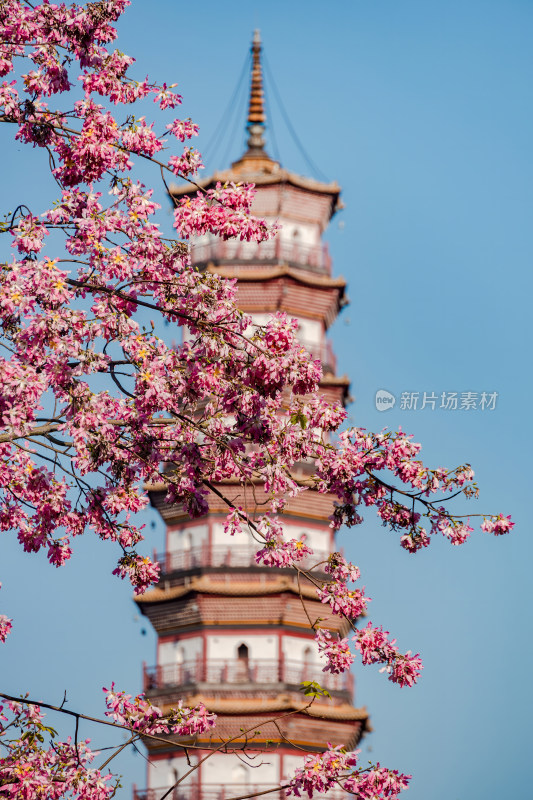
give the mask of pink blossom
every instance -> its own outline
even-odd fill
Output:
[[[182,142],[183,142],[187,139],[192,138],[192,136],[197,136],[199,132],[198,126],[189,119],[184,121],[177,119],[165,127],[170,131],[170,133]]]
[[[350,667],[354,660],[354,656],[350,650],[350,644],[348,638],[341,638],[333,635],[327,630],[320,628],[316,630],[315,639],[317,641],[319,652],[326,657],[327,663],[323,670],[333,673],[341,673],[347,671]]]
[[[350,590],[344,582],[334,581],[326,584],[321,588],[317,589],[317,595],[322,603],[328,603],[332,609],[333,613],[345,616],[352,621],[365,612],[367,604],[370,600],[364,593],[364,589],[356,589]]]
[[[346,753],[341,745],[333,748],[328,742],[328,749],[323,753],[306,756],[303,767],[297,769],[286,790],[287,795],[301,797],[303,791],[310,799],[316,793],[324,793],[337,784],[340,778],[347,776],[346,771],[355,767],[357,763],[357,753]]]
[[[215,714],[210,714],[201,702],[196,708],[184,707],[181,701],[165,716],[158,707],[153,705],[141,695],[133,697],[122,692],[116,692],[113,683],[109,689],[102,689],[107,693],[106,700],[107,711],[105,716],[112,717],[116,723],[147,734],[171,733],[182,736],[186,736],[198,733],[202,733],[214,727],[216,719]]]
[[[242,530],[242,522],[241,517],[244,513],[241,507],[234,509],[227,515],[224,526],[224,533],[228,534],[232,536],[236,533],[240,533]]]
[[[168,163],[171,170],[175,174],[184,177],[195,174],[198,170],[203,168],[204,166],[201,159],[201,154],[193,148],[186,148],[181,156],[170,156]]]
[[[456,525],[449,525],[441,531],[454,545],[459,545],[464,543],[470,535],[473,530],[473,528],[465,524],[460,524]]]
[[[54,541],[49,543],[48,558],[51,564],[55,565],[57,567],[61,566],[68,560],[69,560],[72,554],[72,550],[69,546],[68,541]]]
[[[412,656],[410,650],[405,654],[401,654],[394,641],[388,639],[388,633],[381,628],[374,628],[370,622],[364,629],[359,630],[353,638],[356,647],[361,653],[363,664],[381,663],[385,664],[381,671],[386,672],[392,682],[397,683],[400,687],[411,686],[417,682],[423,667],[419,654]]]
[[[175,225],[178,234],[186,238],[192,235],[201,235],[209,232],[215,233],[224,239],[235,237],[248,241],[264,241],[273,235],[277,229],[275,225],[269,226],[265,220],[255,219],[249,216],[250,198],[250,191],[248,187],[234,186],[222,187],[219,183],[216,190],[208,190],[204,196],[199,192],[195,198],[182,198],[174,213]]]
[[[152,156],[162,149],[163,145],[161,141],[152,130],[153,125],[147,125],[144,117],[141,117],[138,121],[122,134],[122,145],[133,153],[138,153],[149,156]]]
[[[6,615],[0,614],[0,641],[5,642],[7,636],[12,628],[12,619],[9,619]]]
[[[160,110],[164,110],[168,108],[174,108],[178,106],[182,103],[182,97],[171,90],[178,84],[172,84],[167,87],[166,83],[163,83],[158,92],[154,98],[154,102],[159,103]]]
[[[45,227],[36,219],[29,214],[21,220],[18,225],[12,232],[15,240],[12,246],[17,246],[19,252],[29,254],[34,252],[38,252],[44,247],[44,237],[49,234]]]
[[[149,557],[143,557],[137,555],[125,555],[119,560],[117,568],[112,572],[122,578],[128,577],[134,588],[135,594],[141,594],[145,592],[150,585],[157,582],[159,578],[160,566],[157,562],[153,563]]]
[[[2,731],[3,753],[0,762],[3,795],[15,799],[30,800],[45,797],[49,800],[65,800],[72,797],[81,800],[109,800],[115,793],[115,787],[111,783],[113,777],[110,773],[104,774],[90,765],[96,754],[89,749],[90,740],[77,740],[75,745],[69,737],[66,741],[51,740],[48,748],[44,743],[44,735],[52,730],[44,726],[44,718],[39,707],[28,703],[9,702],[4,706],[0,706],[0,721],[8,723]]]
[[[334,581],[338,582],[357,581],[360,577],[360,572],[359,568],[350,562],[347,562],[341,553],[335,552],[328,557],[328,561],[324,568],[324,571],[331,576]]]
[[[379,762],[366,771],[362,770],[349,776],[343,783],[344,790],[362,799],[386,798],[389,800],[396,800],[399,794],[402,790],[407,789],[412,776],[399,773],[398,771],[381,768]]]
[[[301,540],[292,539],[288,541],[283,540],[283,533],[281,522],[277,519],[270,517],[262,517],[258,525],[258,528],[265,538],[265,546],[256,553],[255,559],[257,563],[267,566],[278,567],[286,567],[301,560],[307,555],[312,554],[312,550]]]
[[[486,532],[493,533],[496,535],[502,535],[508,533],[513,528],[515,523],[512,522],[510,516],[506,517],[501,514],[489,518],[485,518],[481,526],[482,530]]]

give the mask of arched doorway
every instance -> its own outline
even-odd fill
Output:
[[[249,650],[248,646],[244,643],[241,643],[237,649],[237,658],[235,672],[235,682],[246,682],[250,680]]]

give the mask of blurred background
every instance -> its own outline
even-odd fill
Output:
[[[340,369],[352,379],[351,422],[371,430],[401,427],[423,443],[422,458],[433,467],[471,463],[481,488],[480,501],[457,502],[456,512],[512,514],[517,524],[512,535],[497,539],[477,530],[461,548],[436,539],[426,551],[409,556],[368,511],[364,525],[338,536],[347,556],[360,566],[366,591],[373,599],[368,617],[397,637],[399,648],[421,653],[425,667],[420,683],[412,689],[398,689],[374,668],[356,665],[357,705],[368,706],[374,730],[362,742],[362,757],[414,775],[409,800],[489,800],[502,797],[529,798],[531,686],[530,575],[533,551],[529,518],[532,384],[530,354],[533,170],[532,55],[533,5],[525,0],[451,0],[429,3],[419,0],[339,0],[284,3],[135,1],[119,25],[118,48],[138,59],[132,74],[178,85],[185,102],[177,114],[199,123],[202,135],[191,143],[206,154],[206,173],[229,166],[244,150],[249,47],[254,28],[260,28],[266,60],[267,151],[295,173],[340,182],[345,209],[334,217],[327,236],[336,274],[347,278],[350,301],[331,333]],[[111,576],[116,554],[111,547],[86,537],[77,542],[73,560],[57,572],[42,556],[25,556],[12,535],[0,538],[3,613],[15,618],[14,632],[0,653],[2,690],[56,703],[67,693],[69,708],[100,716],[104,712],[102,688],[112,681],[133,694],[141,690],[141,662],[154,662],[154,634],[135,609],[127,585]],[[2,214],[24,202],[40,213],[56,195],[44,155],[12,141],[13,130],[0,130],[3,151]],[[118,796],[129,799],[131,782],[145,786],[145,761],[140,753],[122,757],[123,788]],[[440,408],[442,393],[477,393],[477,409]],[[153,511],[145,514],[148,550],[162,549],[162,525]],[[395,395],[394,408],[384,412],[375,407],[379,389]],[[162,224],[171,232],[170,206],[158,184]],[[87,730],[99,747],[111,744],[113,735]],[[481,393],[496,394],[493,407],[480,408]],[[424,392],[438,400],[422,409]],[[152,102],[145,106],[148,119],[157,112]],[[145,179],[158,185],[157,174]]]

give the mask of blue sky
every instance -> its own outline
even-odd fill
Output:
[[[437,540],[426,551],[410,557],[369,513],[364,527],[339,535],[348,556],[360,566],[372,605],[370,618],[392,632],[401,648],[421,652],[426,669],[417,688],[400,690],[372,668],[356,669],[357,703],[368,705],[375,732],[363,741],[362,756],[415,775],[408,800],[488,800],[499,797],[528,798],[532,646],[529,634],[531,545],[528,478],[533,390],[529,365],[533,187],[531,86],[533,5],[516,0],[424,1],[373,0],[345,2],[187,3],[136,0],[120,25],[119,47],[138,59],[138,75],[180,84],[185,110],[201,127],[200,149],[209,142],[235,87],[254,28],[260,26],[268,61],[292,123],[314,164],[342,186],[345,209],[333,220],[328,236],[336,273],[346,276],[351,302],[331,332],[341,370],[352,378],[351,421],[369,429],[401,426],[423,443],[422,456],[432,465],[454,466],[469,461],[481,486],[480,502],[461,503],[456,510],[512,513],[517,525],[512,535],[498,540],[478,532],[461,548]],[[132,692],[140,689],[141,661],[154,661],[154,637],[136,613],[126,585],[111,576],[114,553],[104,544],[78,541],[74,561],[57,572],[41,558],[25,556],[6,534],[2,539],[2,608],[18,625],[1,655],[5,690],[59,702],[66,688],[70,707],[96,713],[101,709],[100,687],[112,680]],[[1,131],[4,151],[2,213],[29,198],[36,209],[53,195],[40,154],[11,143],[11,131]],[[401,393],[498,392],[495,410],[401,409]],[[283,165],[301,174],[312,174],[294,145],[270,93],[271,121]],[[232,125],[212,169],[226,166],[243,151],[244,127]],[[122,761],[126,798],[132,781],[145,785],[142,757]],[[398,397],[394,409],[380,414],[373,399],[380,388]],[[161,546],[161,526],[149,512],[149,548]]]

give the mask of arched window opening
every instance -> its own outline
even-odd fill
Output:
[[[248,660],[249,656],[249,649],[247,645],[243,643],[238,647],[237,652],[238,658],[241,660]]]
[[[247,645],[242,642],[237,649],[237,658],[233,673],[232,681],[237,683],[244,682],[249,682],[251,679],[251,666],[249,658],[249,649]]]

